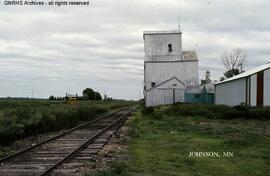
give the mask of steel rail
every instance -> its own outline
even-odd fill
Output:
[[[75,155],[80,151],[87,147],[90,143],[94,142],[94,140],[102,134],[106,132],[109,129],[115,125],[121,120],[125,117],[132,113],[134,110],[135,109],[130,109],[129,112],[121,116],[111,123],[104,128],[100,131],[95,134],[85,142],[71,152],[65,157],[52,166],[42,173],[37,176],[46,176],[63,163],[67,161],[73,156]]]
[[[113,112],[106,115],[104,115],[96,119],[89,122],[87,122],[71,129],[65,132],[48,139],[37,144],[22,150],[16,153],[9,156],[5,157],[1,159],[0,160],[0,164],[11,160],[22,154],[23,154],[37,147],[42,145],[59,138],[64,136],[78,129],[83,127],[94,123],[100,120],[108,117],[119,112],[130,108],[126,107],[119,110]]]

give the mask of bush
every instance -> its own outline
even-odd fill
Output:
[[[24,137],[32,135],[36,135],[42,133],[51,132],[71,128],[77,125],[83,121],[88,121],[93,119],[99,115],[106,112],[110,109],[117,107],[125,106],[125,102],[114,102],[90,101],[79,102],[73,105],[66,104],[61,101],[28,100],[0,100],[0,144],[4,144],[12,142],[20,137]]]
[[[170,106],[163,112],[168,115],[178,116],[176,115],[187,116],[201,116],[209,118],[217,118],[226,119],[241,118],[262,119],[270,119],[270,108],[252,108],[245,105],[240,105],[233,107],[226,106],[222,105],[210,105],[190,104],[185,104],[181,105]]]
[[[194,104],[195,105],[188,104],[185,104],[181,105],[177,105],[169,107],[166,111],[165,114],[170,115],[174,115],[191,116],[199,116],[214,117],[214,115],[212,111],[208,107],[208,105],[204,105]]]
[[[10,143],[8,142],[22,136],[24,131],[24,125],[20,123],[17,122],[18,117],[16,115],[12,115],[7,119],[1,118],[0,123],[0,142],[6,144]]]
[[[257,119],[266,119],[270,120],[270,109],[268,108],[253,108],[251,109],[246,113],[248,114],[248,118]]]
[[[234,105],[234,109],[238,110],[239,111],[245,111],[245,112],[249,111],[250,107],[249,109],[249,105],[248,107],[247,105],[243,103],[244,104],[242,104],[235,106]]]
[[[147,115],[152,114],[155,110],[155,108],[153,107],[143,107],[142,112],[143,115]]]

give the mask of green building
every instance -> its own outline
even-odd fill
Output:
[[[206,84],[206,85],[201,86],[201,87],[200,91],[194,91],[186,92],[185,95],[185,101],[186,103],[203,104],[214,104],[214,92],[211,85]]]

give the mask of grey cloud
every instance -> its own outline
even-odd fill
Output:
[[[100,91],[116,98],[137,99],[142,92],[143,84],[143,61],[144,57],[142,31],[147,30],[164,30],[177,28],[179,12],[181,15],[181,27],[183,31],[183,50],[196,50],[200,61],[200,78],[202,78],[206,70],[210,70],[213,78],[218,79],[222,75],[224,68],[220,60],[220,56],[224,51],[237,47],[243,48],[249,58],[244,69],[249,69],[269,61],[270,57],[269,45],[270,33],[270,23],[268,19],[270,2],[263,0],[212,0],[197,0],[181,1],[181,9],[178,0],[167,1],[163,0],[119,0],[115,1],[103,0],[92,0],[92,6],[84,8],[62,7],[7,7],[0,4],[0,96],[31,96],[31,90],[38,97],[47,97],[52,94],[59,96],[66,92],[79,93],[86,87],[90,86]],[[13,87],[12,92],[9,87]]]

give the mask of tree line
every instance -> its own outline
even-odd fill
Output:
[[[78,96],[78,94],[75,95],[75,98],[76,96],[78,100],[102,100],[102,96],[101,95],[98,91],[94,91],[94,90],[90,88],[87,88],[83,90],[82,95],[83,96]],[[49,98],[49,100],[67,100],[68,98],[67,94],[66,97],[62,97],[56,96],[51,95]]]

